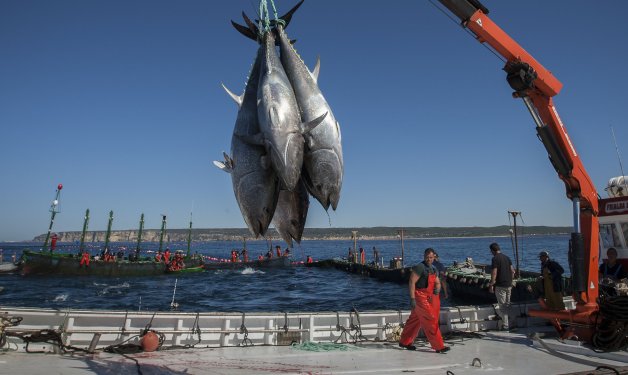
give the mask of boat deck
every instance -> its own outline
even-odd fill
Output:
[[[573,374],[585,371],[592,374],[604,374],[594,369],[598,366],[614,366],[620,374],[628,372],[626,352],[595,354],[597,358],[589,357],[584,353],[594,354],[576,344],[561,343],[554,338],[546,338],[544,343],[550,350],[545,349],[540,342],[528,337],[532,332],[524,329],[518,333],[498,332],[485,332],[473,337],[456,337],[446,340],[453,349],[445,354],[438,354],[425,347],[419,346],[416,352],[399,348],[395,343],[369,341],[356,344],[335,344],[330,347],[304,346],[264,346],[181,349],[122,355],[101,352],[94,354],[32,354],[21,352],[0,353],[0,366],[4,373],[40,374],[44,371],[49,374],[139,374],[220,374],[395,374],[406,373],[429,374],[476,374],[489,372],[493,374]]]

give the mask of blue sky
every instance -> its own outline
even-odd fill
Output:
[[[91,211],[90,230],[105,230],[109,211],[115,211],[114,229],[137,229],[140,214],[145,213],[145,228],[159,228],[162,213],[168,215],[168,228],[186,228],[192,211],[195,227],[244,227],[228,175],[211,165],[229,149],[237,108],[219,84],[241,93],[256,50],[255,44],[235,32],[228,20],[239,20],[242,9],[254,16],[258,1],[0,1],[0,190],[0,241],[27,240],[47,231],[50,205],[58,183],[64,184],[55,231],[81,231],[85,208]],[[306,0],[286,30],[310,68],[321,55],[319,84],[341,125],[345,165],[344,185],[338,210],[326,212],[312,198],[307,227],[430,226],[488,226],[508,224],[507,209],[522,210],[525,225],[572,225],[571,204],[536,135],[533,122],[521,101],[512,99],[501,61],[427,1],[360,1]],[[524,8],[520,2],[485,1],[492,19],[565,84],[554,102],[586,167],[601,195],[608,179],[621,174],[610,128],[614,130],[628,169],[628,74],[628,26],[623,18],[628,12],[627,1],[527,1]],[[280,14],[288,10],[296,1],[275,1]]]

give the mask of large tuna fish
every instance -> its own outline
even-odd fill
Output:
[[[240,107],[238,112],[231,144],[231,157],[225,154],[225,162],[214,162],[215,165],[231,174],[234,193],[244,219],[251,233],[256,237],[264,235],[268,228],[272,219],[278,199],[279,189],[276,174],[272,168],[263,168],[262,163],[266,153],[264,147],[248,143],[244,139],[250,136],[254,136],[260,132],[257,114],[257,95],[261,63],[264,54],[261,45],[248,78],[245,90],[242,96],[237,96],[224,88]]]
[[[259,85],[257,94],[258,102],[258,119],[261,133],[256,142],[262,142],[270,155],[270,161],[282,183],[281,189],[294,190],[300,178],[303,160],[304,142],[303,134],[308,132],[326,117],[326,113],[319,114],[318,118],[305,125],[301,124],[301,119],[293,90],[279,59],[275,46],[275,38],[271,32],[266,32],[263,36],[262,44],[264,52],[262,60]]]
[[[289,246],[292,247],[292,238],[298,243],[300,243],[305,226],[309,204],[309,196],[304,182],[300,180],[295,190],[291,191],[287,190],[280,190],[277,206],[273,217],[272,222],[278,232]]]
[[[331,206],[335,211],[339,201],[344,169],[341,141],[341,134],[339,124],[334,117],[330,107],[317,85],[318,61],[314,75],[310,72],[293,47],[281,25],[277,25],[277,30],[280,48],[281,61],[295,94],[300,111],[302,122],[308,122],[327,112],[327,115],[322,122],[308,133],[304,133],[305,141],[304,170],[303,178],[310,192],[322,205],[327,210]]]

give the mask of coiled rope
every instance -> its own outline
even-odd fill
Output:
[[[602,320],[597,324],[596,331],[593,337],[593,344],[596,349],[603,351],[611,351],[622,350],[628,347],[628,296],[606,296],[602,295],[599,300],[599,317]]]

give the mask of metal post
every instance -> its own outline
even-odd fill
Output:
[[[84,246],[85,238],[89,223],[89,209],[87,209],[85,214],[83,228],[79,247],[79,251],[82,253],[84,250]]]
[[[514,222],[513,226],[514,230],[515,255],[516,267],[515,277],[518,278],[520,275],[519,255],[518,248],[517,227],[517,216],[522,212],[518,211],[508,211],[509,214],[513,216]]]
[[[109,252],[109,244],[110,240],[111,230],[113,219],[113,211],[111,210],[109,214],[109,218],[107,232],[106,231],[105,243],[104,248],[105,252]]]
[[[352,238],[354,241],[353,255],[354,259],[351,259],[350,262],[354,262],[357,258],[357,235],[358,231],[352,231]]]
[[[43,246],[43,251],[45,251],[48,245],[48,242],[50,238],[51,232],[53,225],[55,216],[58,211],[57,211],[60,195],[61,189],[62,191],[63,186],[62,184],[58,184],[58,185],[55,198],[52,203],[49,211],[51,212],[51,218],[48,230]],[[51,251],[52,253],[52,248]]]
[[[404,234],[405,230],[403,228],[396,231],[400,234],[401,240],[401,268],[403,268],[405,267],[404,250]]]
[[[139,260],[139,256],[141,249],[141,244],[143,231],[144,223],[144,213],[142,213],[141,216],[139,224],[138,236],[135,253],[136,251],[136,259]]]
[[[187,242],[187,252],[186,257],[189,258],[190,256],[190,251],[192,232],[192,212],[190,215],[190,219],[188,235]]]
[[[162,251],[163,247],[163,239],[165,234],[166,228],[166,215],[162,214],[162,224],[160,234],[159,251]]]

